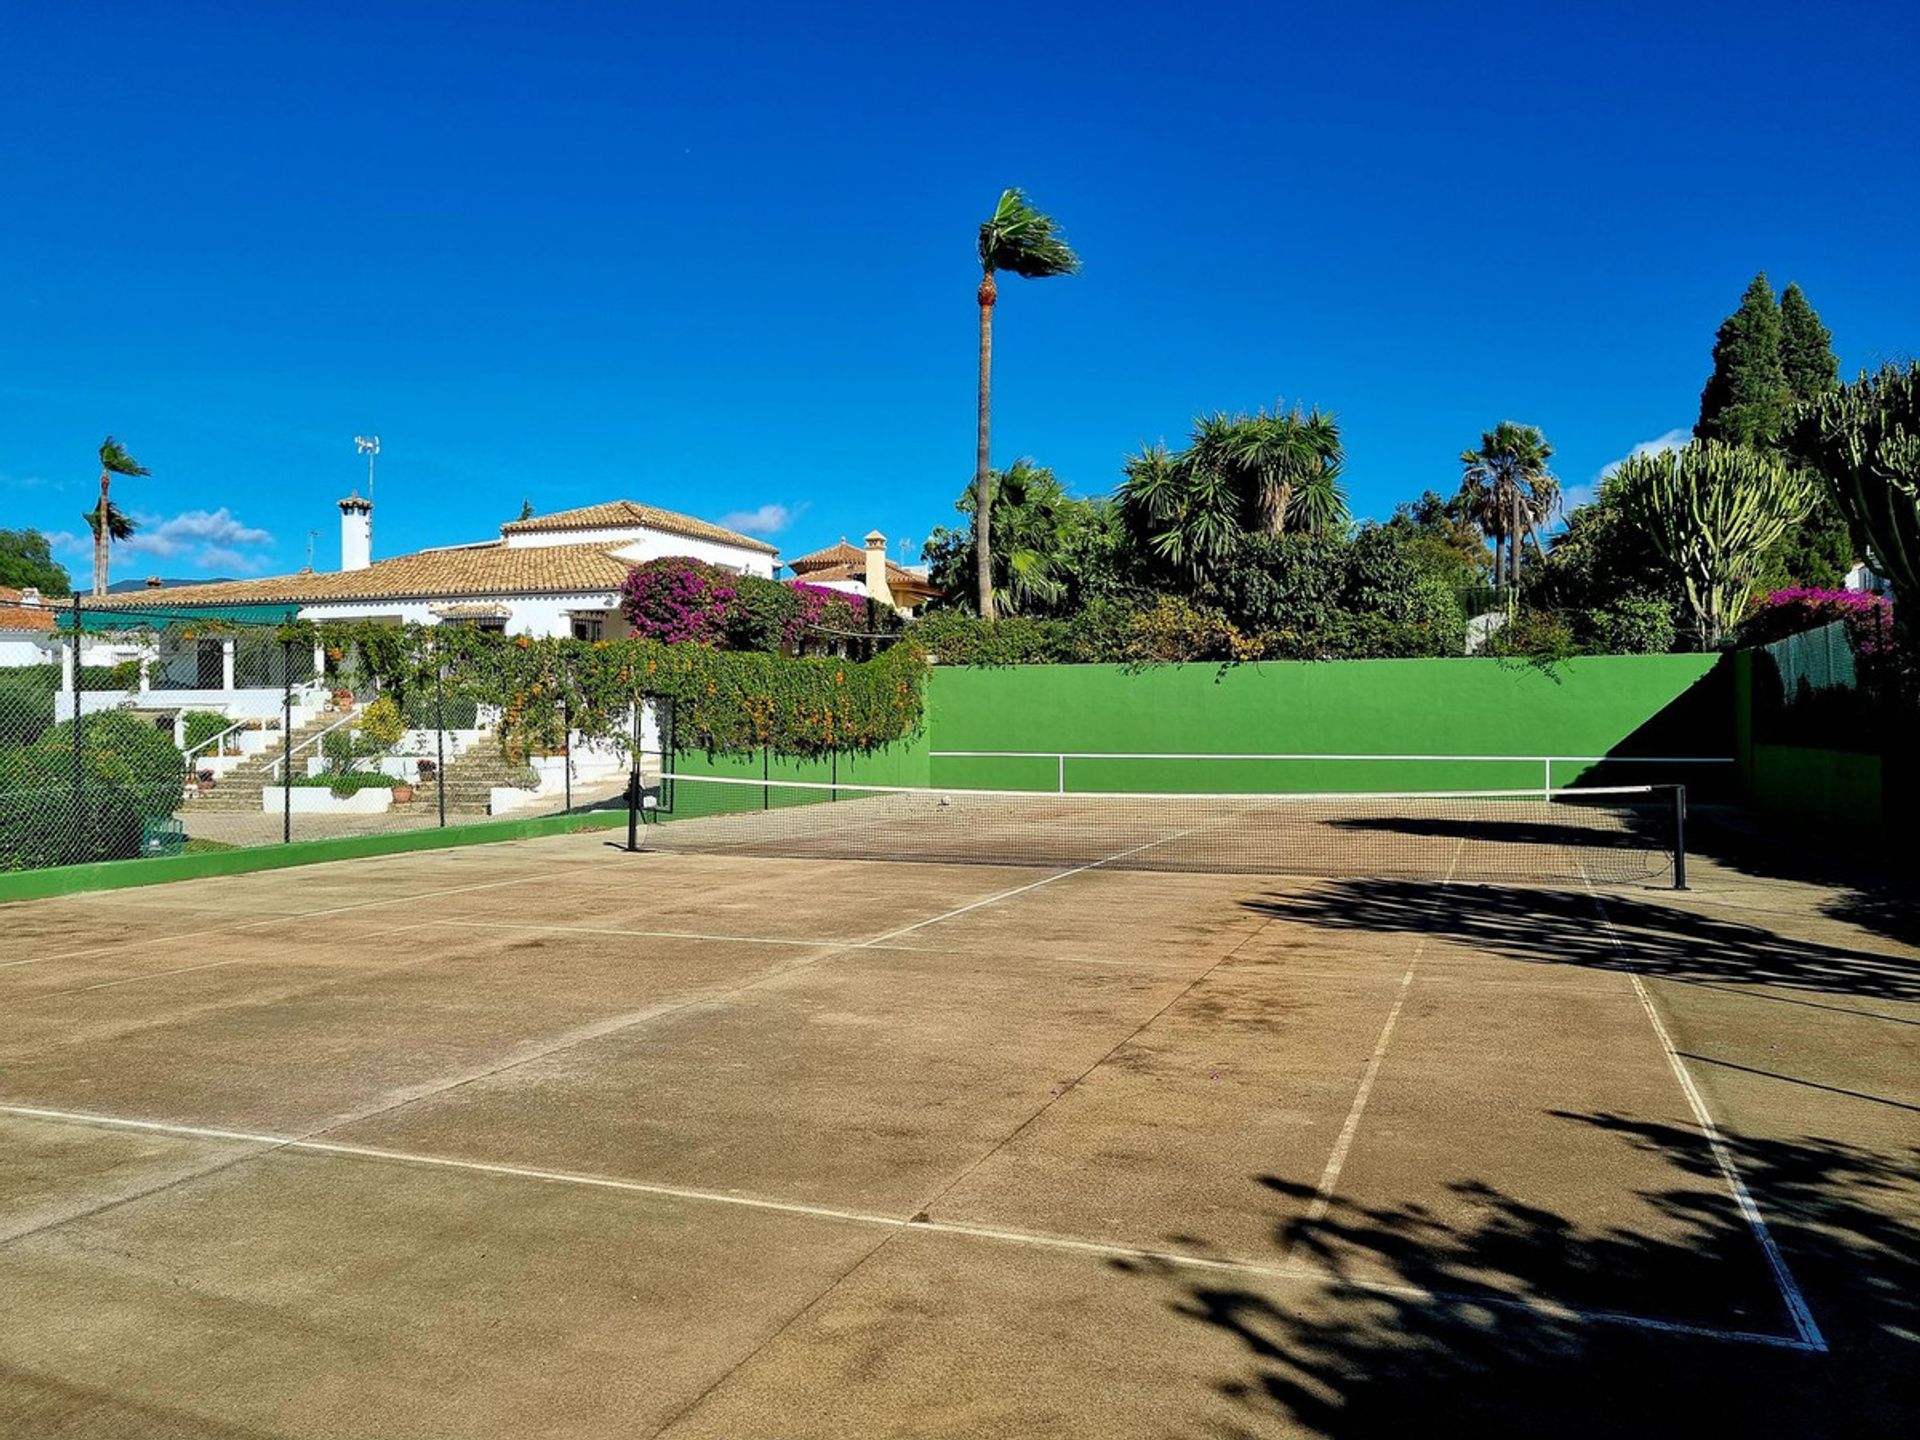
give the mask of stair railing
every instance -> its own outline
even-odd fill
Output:
[[[342,727],[351,725],[357,713],[349,709],[342,717],[299,744],[275,758],[269,772],[270,779],[283,780],[283,766],[293,757],[323,741],[327,735]]]

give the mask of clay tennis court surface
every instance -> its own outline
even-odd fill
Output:
[[[585,834],[0,907],[0,1434],[27,1436],[536,1436],[1894,1434],[1910,1419],[1919,1328],[1920,969],[1913,950],[1821,888],[1696,863],[1693,892],[836,860],[624,853]]]

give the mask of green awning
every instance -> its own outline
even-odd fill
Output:
[[[292,602],[277,603],[213,605],[156,605],[89,609],[84,607],[79,611],[80,627],[86,633],[129,630],[174,628],[208,622],[247,626],[277,626],[297,616],[300,606]],[[56,611],[60,628],[70,633],[74,627],[75,611],[69,606]]]

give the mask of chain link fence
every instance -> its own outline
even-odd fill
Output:
[[[1883,618],[1871,623],[1840,619],[1766,644],[1756,651],[1754,675],[1754,739],[1763,743],[1882,753],[1905,727],[1901,665],[1891,627]]]
[[[571,723],[564,702],[544,703],[507,675],[449,670],[404,690],[383,687],[354,650],[290,638],[281,625],[76,604],[57,611],[58,626],[23,663],[0,666],[0,871],[389,833],[623,805],[637,746],[654,754],[640,766],[659,773],[660,728],[648,703],[610,736],[586,737]]]

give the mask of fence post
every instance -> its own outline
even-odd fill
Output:
[[[1553,757],[1543,757],[1543,795],[1550,799],[1553,787],[1552,780],[1552,771]]]
[[[80,596],[76,590],[72,603],[72,675],[70,689],[73,734],[72,779],[73,801],[73,842],[72,863],[79,863],[86,858],[86,823],[83,787],[84,763],[81,676],[82,617]]]
[[[436,648],[435,690],[436,708],[436,766],[435,775],[438,810],[438,826],[445,829],[446,821],[444,694],[444,662]]]
[[[1673,837],[1674,889],[1681,891],[1688,890],[1686,862],[1687,858],[1685,834],[1686,806],[1686,791],[1684,785],[1674,785],[1672,798],[1673,812]]]
[[[639,853],[638,832],[642,790],[642,754],[644,714],[644,699],[636,697],[633,706],[632,743],[630,749],[630,769],[628,789],[628,838],[627,849],[629,853]]]
[[[564,795],[564,808],[568,813],[572,811],[571,790],[571,737],[570,700],[563,695],[561,706],[561,713],[563,725]]]
[[[763,810],[770,809],[770,746],[763,743]]]
[[[291,761],[292,699],[293,687],[291,665],[293,646],[291,641],[283,642],[285,654],[282,728],[283,746],[281,782],[283,791],[283,843],[291,843],[291,796],[292,786]]]

